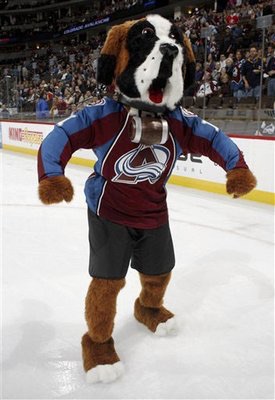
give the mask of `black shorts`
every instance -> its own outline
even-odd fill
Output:
[[[131,260],[131,267],[144,274],[151,275],[158,275],[170,272],[173,268],[175,264],[175,259],[172,239],[168,223],[156,229],[139,229],[131,228],[108,221],[98,216],[88,209],[89,233],[90,251],[89,272],[92,277],[112,279],[120,279],[125,277]]]

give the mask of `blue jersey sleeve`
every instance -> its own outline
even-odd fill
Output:
[[[247,168],[247,166],[240,150],[234,142],[223,132],[216,126],[181,108],[178,108],[176,112],[173,113],[173,117],[170,121],[172,130],[177,139],[182,153],[187,153],[200,154],[206,156],[219,165],[226,171],[236,168]]]
[[[39,180],[52,176],[56,176],[64,174],[64,170],[66,165],[74,152],[81,148],[91,149],[101,145],[112,135],[119,129],[121,122],[119,103],[113,101],[108,99],[104,99],[95,105],[85,107],[83,110],[56,124],[53,130],[43,141],[40,147],[38,157],[38,168]]]

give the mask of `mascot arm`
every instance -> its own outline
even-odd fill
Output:
[[[249,169],[245,161],[242,153],[235,143],[224,133],[220,129],[196,116],[189,117],[187,122],[191,130],[188,142],[188,152],[196,154],[200,154],[206,156],[219,165],[227,172],[226,177],[227,178],[226,187],[227,193],[232,195],[235,199],[248,193],[256,187],[256,178]]]
[[[73,116],[68,118],[55,126],[53,130],[43,141],[40,147],[38,155],[38,173],[39,181],[38,194],[41,201],[45,204],[61,203],[64,199],[67,203],[72,200],[74,191],[70,180],[64,176],[64,171],[66,166],[74,151],[83,148],[89,148],[93,147],[92,120],[91,115],[84,110]]]

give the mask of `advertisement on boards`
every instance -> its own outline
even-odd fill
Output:
[[[257,178],[257,189],[263,191],[274,193],[274,181],[275,183],[274,170],[275,140],[261,140],[256,137],[254,139],[243,137],[235,138],[234,136],[233,140],[244,154],[246,161],[250,168]],[[0,122],[0,133],[2,130],[2,139],[3,147],[9,149],[14,149],[31,150],[32,153],[38,151],[40,145],[43,139],[50,133],[53,128],[54,124],[43,124],[6,121]],[[176,164],[172,174],[174,176],[190,178],[195,180],[225,184],[226,180],[226,172],[218,165],[213,162],[208,158],[197,154],[189,154],[180,157]],[[72,161],[85,165],[92,165],[86,163],[87,160],[93,162],[97,160],[93,150],[81,149],[74,153]]]

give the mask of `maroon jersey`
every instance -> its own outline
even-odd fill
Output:
[[[156,228],[168,222],[165,185],[171,174],[176,161],[181,154],[193,153],[205,155],[218,164],[227,171],[238,167],[247,168],[242,155],[236,144],[215,126],[186,111],[179,107],[174,110],[163,115],[169,126],[169,132],[168,139],[165,144],[147,145],[133,143],[130,138],[130,121],[131,117],[123,104],[111,99],[107,98],[98,104],[89,106],[55,126],[54,130],[45,138],[40,148],[38,160],[39,180],[44,179],[48,177],[62,175],[66,165],[73,152],[81,148],[92,149],[98,158],[94,167],[94,171],[87,181],[85,187],[86,202],[92,211],[101,217],[116,223],[136,228],[147,229]]]

